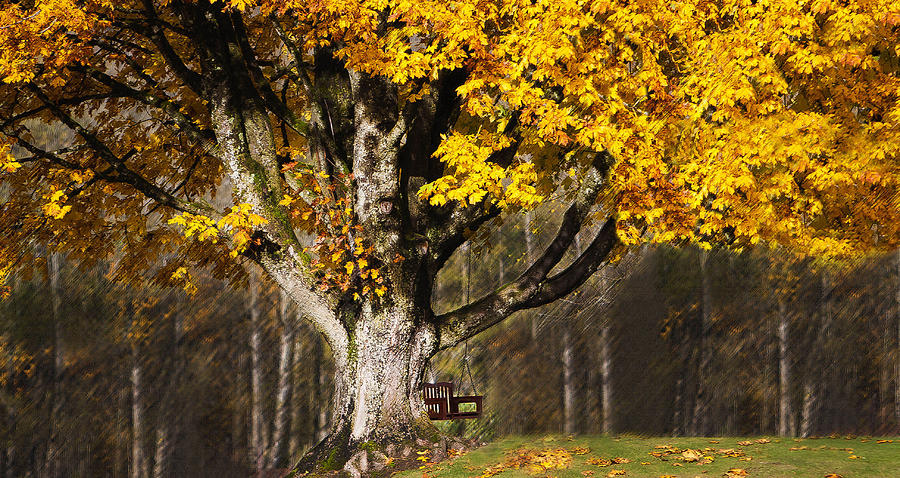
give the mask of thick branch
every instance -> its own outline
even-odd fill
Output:
[[[127,167],[124,159],[118,156],[92,132],[87,129],[53,102],[38,88],[30,83],[29,90],[48,107],[57,119],[71,129],[83,139],[87,145],[115,170],[117,182],[129,184],[148,198],[161,204],[183,212],[208,215],[212,210],[178,199],[162,188],[150,182],[145,178]]]
[[[181,80],[199,96],[202,92],[202,85],[201,76],[189,68],[177,53],[169,42],[162,28],[155,22],[151,29],[150,37],[159,50],[166,62]],[[147,14],[154,21],[159,20],[159,18],[152,0],[142,0]]]
[[[608,254],[615,243],[615,223],[611,218],[601,229],[589,248],[571,265],[564,272],[548,278],[549,273],[558,264],[578,233],[605,182],[600,170],[594,167],[587,174],[575,199],[566,212],[556,236],[541,256],[515,281],[477,301],[437,317],[440,339],[439,350],[450,347],[498,323],[515,311],[540,305],[566,294],[585,281]],[[598,160],[598,166],[604,169],[606,155],[602,155]],[[566,273],[574,275],[567,278]]]
[[[231,16],[235,31],[235,37],[240,47],[242,56],[250,76],[259,93],[261,99],[268,109],[289,126],[297,133],[306,136],[309,132],[309,124],[301,120],[275,93],[269,80],[262,71],[255,53],[249,43],[246,30],[240,14],[233,11]]]

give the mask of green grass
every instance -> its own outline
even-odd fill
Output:
[[[559,436],[531,437],[516,436],[500,440],[449,461],[428,465],[424,469],[408,471],[397,475],[403,477],[428,476],[446,478],[481,476],[491,466],[503,466],[502,471],[494,476],[505,477],[554,476],[562,478],[605,477],[613,470],[625,471],[624,477],[657,477],[669,475],[681,478],[708,477],[723,477],[731,469],[743,469],[751,477],[779,478],[824,477],[831,472],[846,478],[900,478],[900,438],[886,443],[877,443],[880,438],[864,437],[794,439],[790,438],[764,437],[769,443],[757,443],[757,438],[683,438],[622,436],[618,437],[592,436],[569,438]],[[550,460],[556,459],[568,464],[560,468],[535,466],[534,458],[542,451],[551,452],[556,450],[556,454],[549,455]],[[714,458],[709,464],[686,460],[683,452],[687,449],[705,451],[702,455]],[[619,457],[631,460],[627,463],[604,466],[588,463],[590,459],[611,459]],[[718,450],[732,449],[744,456],[727,456]],[[514,458],[519,450],[523,450],[518,461],[519,469],[515,467]],[[669,453],[661,457],[651,456],[650,452]],[[673,449],[655,448],[664,444],[678,449]],[[743,441],[751,441],[750,445],[738,445]]]

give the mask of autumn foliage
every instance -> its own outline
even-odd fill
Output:
[[[298,118],[281,137],[286,164],[309,163],[304,147],[303,110],[313,108],[302,91],[311,51],[326,51],[353,70],[387,77],[398,86],[402,104],[414,104],[429,94],[434,80],[451,71],[465,70],[465,80],[455,88],[463,113],[432,155],[444,164],[444,173],[420,189],[419,196],[436,206],[452,201],[476,206],[485,197],[507,209],[529,208],[563,186],[577,184],[598,151],[615,158],[602,208],[617,215],[620,238],[626,242],[692,240],[743,245],[764,241],[788,243],[809,252],[840,254],[896,240],[900,135],[898,60],[900,13],[895,2],[777,1],[409,1],[233,1],[211,5],[244,23],[260,68]],[[112,252],[112,245],[126,242],[146,253],[160,253],[186,243],[180,234],[201,239],[232,232],[231,255],[242,252],[260,221],[243,206],[218,216],[203,200],[216,192],[221,179],[206,100],[193,82],[200,59],[185,33],[186,15],[178,2],[51,1],[5,2],[0,17],[0,95],[3,139],[0,166],[6,186],[2,220],[8,238],[38,237],[86,256]],[[311,248],[323,282],[349,289],[350,276],[337,277],[341,269],[370,280],[367,266],[377,262],[355,254],[366,240],[348,233],[354,226],[345,187],[352,177],[331,181],[291,173],[297,180],[281,200],[295,227],[328,239]],[[32,136],[39,121],[63,123],[74,132],[73,144],[49,145]],[[8,243],[3,257],[6,268],[22,260]],[[381,290],[377,276],[359,290]],[[512,149],[516,156],[498,160],[498,153]],[[147,197],[167,207],[151,208]]]

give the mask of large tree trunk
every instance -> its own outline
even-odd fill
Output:
[[[437,436],[437,432],[428,419],[421,396],[421,385],[427,361],[436,350],[433,333],[424,323],[411,304],[399,300],[392,304],[379,304],[367,301],[362,306],[348,347],[333,349],[335,358],[334,397],[331,433],[302,459],[299,465],[301,469],[317,468],[323,470],[339,468],[358,451],[361,444],[368,443],[378,446]],[[358,461],[352,460],[347,467],[358,466]]]
[[[367,293],[352,267],[346,271],[355,285],[341,288],[320,284],[285,209],[280,206],[284,186],[270,109],[255,95],[253,75],[245,69],[247,57],[232,57],[232,48],[212,35],[200,40],[217,53],[209,57],[211,75],[204,84],[220,158],[228,171],[234,197],[268,221],[257,229],[245,255],[258,263],[314,323],[332,350],[335,368],[330,434],[299,462],[300,470],[339,468],[366,443],[382,444],[438,434],[426,417],[420,387],[426,362],[435,352],[454,346],[500,322],[515,311],[539,307],[565,296],[584,283],[617,243],[615,218],[609,217],[601,226],[584,252],[562,270],[555,269],[569,249],[604,187],[612,158],[600,152],[582,176],[572,202],[564,213],[556,236],[518,279],[458,309],[436,316],[429,301],[438,272],[473,232],[501,213],[486,197],[476,208],[453,203],[440,208],[421,202],[407,161],[430,163],[442,130],[429,130],[447,114],[443,109],[456,95],[453,81],[441,87],[450,96],[435,96],[421,102],[431,110],[408,112],[396,86],[385,79],[348,69],[325,53],[315,59],[315,81],[324,88],[313,90],[308,158],[323,172],[352,172],[347,198],[353,218],[344,233],[353,236],[358,228],[380,265],[380,276],[390,291],[382,297]],[[208,25],[228,39],[234,25],[227,22]],[[494,154],[497,161],[511,161],[516,148],[511,146]],[[428,149],[420,159],[410,157],[417,146]],[[359,468],[362,463],[350,459],[349,468]],[[252,55],[250,45],[240,45],[245,53]],[[322,104],[330,108],[328,117],[322,115]],[[427,135],[416,134],[417,128],[424,128]],[[328,147],[328,141],[342,142]]]

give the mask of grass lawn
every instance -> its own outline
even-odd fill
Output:
[[[401,477],[465,477],[490,476],[515,477],[543,476],[570,477],[677,477],[682,478],[705,477],[814,477],[839,476],[845,478],[900,478],[900,439],[865,437],[816,438],[804,439],[765,437],[682,438],[621,436],[617,437],[591,436],[568,438],[560,436],[520,437],[505,438],[453,459],[437,464],[425,463],[424,468],[400,473]]]

